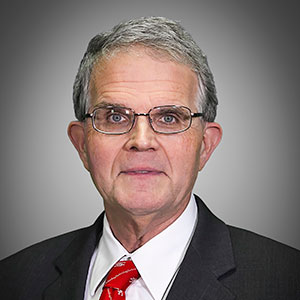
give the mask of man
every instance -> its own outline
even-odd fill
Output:
[[[85,167],[89,172],[104,201],[105,211],[92,226],[57,237],[28,248],[2,261],[0,282],[2,299],[126,299],[252,299],[300,299],[300,255],[298,251],[258,235],[226,225],[214,216],[197,196],[191,194],[198,172],[202,170],[221,138],[222,128],[215,121],[217,101],[214,82],[205,56],[186,31],[177,23],[163,18],[149,17],[122,23],[114,27],[112,31],[95,36],[90,42],[81,64],[75,81],[73,94],[75,113],[78,120],[70,123],[68,133]]]

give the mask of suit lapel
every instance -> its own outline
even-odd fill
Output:
[[[79,234],[71,243],[65,251],[57,259],[54,263],[54,265],[57,271],[57,277],[47,288],[44,293],[44,300],[63,300],[67,299],[78,300],[82,300],[84,297],[85,285],[90,262],[91,257],[99,241],[99,239],[102,233],[103,223],[103,213],[92,226],[81,230]]]
[[[200,199],[196,197],[198,208],[198,221],[195,232],[179,271],[166,300],[186,299],[195,300],[230,300],[236,297],[221,283],[221,278],[229,274],[235,269],[230,237],[226,225],[212,214]]]

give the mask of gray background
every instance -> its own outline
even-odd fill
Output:
[[[0,234],[1,246],[0,257],[4,257],[33,243],[92,223],[102,210],[102,202],[90,179],[89,175],[84,169],[66,134],[68,122],[74,119],[71,96],[73,81],[80,61],[90,38],[100,31],[107,30],[121,20],[146,15],[162,15],[181,21],[208,56],[211,68],[215,76],[220,104],[217,120],[223,126],[224,136],[221,144],[198,179],[195,190],[215,213],[227,223],[252,230],[300,249],[299,228],[299,121],[299,52],[299,12],[296,1],[191,1],[153,1],[38,1],[22,1],[2,1],[0,24],[1,36],[1,119],[1,197]]]

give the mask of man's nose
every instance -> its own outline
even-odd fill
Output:
[[[126,145],[127,150],[143,151],[156,150],[158,146],[157,140],[156,139],[157,133],[154,132],[149,123],[149,118],[145,115],[138,115],[140,116],[136,116],[135,124],[129,133],[129,139]]]

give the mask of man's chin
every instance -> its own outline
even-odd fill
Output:
[[[165,202],[165,197],[156,195],[158,194],[149,192],[151,191],[129,193],[131,191],[127,191],[126,195],[120,195],[114,199],[120,208],[125,211],[132,215],[139,216],[145,216],[157,213],[161,211],[166,204]]]
[[[165,190],[168,185],[169,187],[169,180],[167,176],[163,174],[153,175],[129,176],[123,175],[118,178],[115,187],[117,187],[114,191],[119,190],[124,197],[137,199],[139,202],[141,198],[145,200],[148,198],[155,201],[156,198],[161,197],[162,193],[166,192]]]

